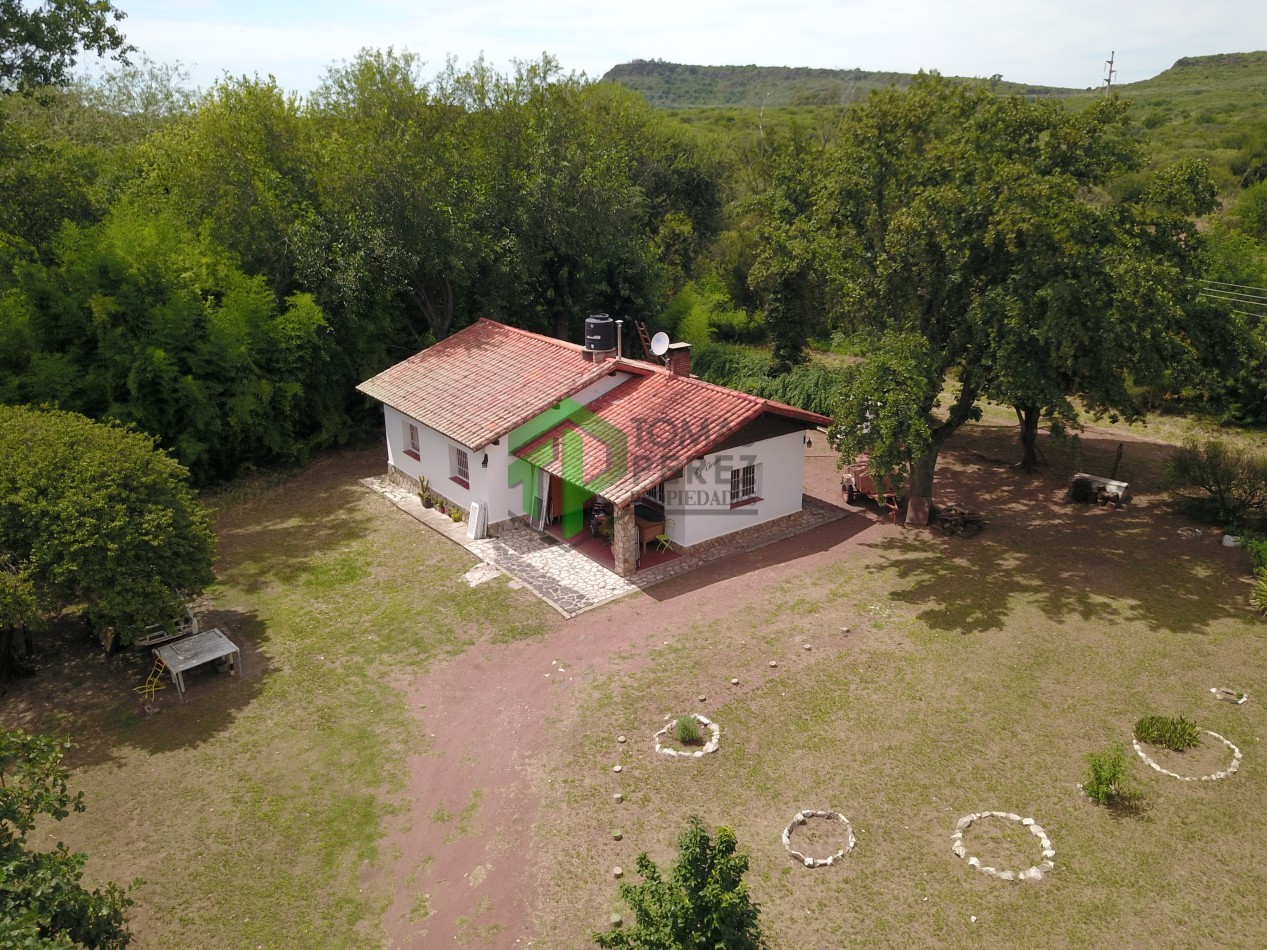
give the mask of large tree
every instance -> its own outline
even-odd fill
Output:
[[[1214,194],[1202,165],[1165,172],[1140,192],[1116,199],[1105,186],[1139,164],[1139,149],[1123,132],[1125,105],[1109,97],[1076,114],[1048,102],[996,97],[987,90],[923,76],[907,92],[885,91],[849,115],[820,165],[814,213],[818,261],[833,284],[840,323],[881,335],[881,359],[901,357],[920,374],[900,394],[886,393],[879,373],[861,367],[848,374],[834,437],[847,457],[867,449],[875,459],[902,463],[913,496],[931,498],[939,449],[961,425],[979,416],[978,401],[986,396],[1015,404],[1027,413],[1073,418],[1072,396],[1094,411],[1133,412],[1130,385],[1192,354],[1185,307],[1193,292],[1191,262],[1199,239],[1191,217],[1209,208]],[[951,380],[949,404],[941,407],[943,384]]]
[[[214,544],[207,515],[189,488],[187,471],[155,446],[151,437],[116,426],[100,424],[73,413],[0,406],[0,565],[7,565],[28,584],[43,612],[78,605],[96,630],[113,627],[126,645],[149,624],[166,619],[176,598],[199,594],[211,581]]]
[[[107,0],[45,0],[37,5],[21,0],[0,0],[0,93],[66,83],[78,57],[85,50],[124,61],[131,50],[117,24],[127,16]]]
[[[48,818],[59,822],[71,813],[84,811],[83,792],[72,796],[68,790],[68,773],[61,759],[70,742],[0,728],[0,946],[30,948],[91,948],[95,950],[118,950],[131,942],[124,914],[133,901],[115,884],[89,890],[81,883],[87,855],[69,850],[59,840],[53,848],[29,846],[26,836]]]

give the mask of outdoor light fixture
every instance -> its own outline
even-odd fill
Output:
[[[488,455],[489,454],[485,453],[482,458],[481,467],[487,469],[489,461]]]

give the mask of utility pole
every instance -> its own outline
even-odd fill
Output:
[[[1114,67],[1115,51],[1111,51],[1110,58],[1106,62],[1106,77],[1104,80],[1104,90],[1106,97],[1109,93],[1116,70]]]

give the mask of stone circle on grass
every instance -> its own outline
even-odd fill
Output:
[[[1233,757],[1227,768],[1208,775],[1198,776],[1184,776],[1164,768],[1152,759],[1145,751],[1139,740],[1133,738],[1132,742],[1135,750],[1139,756],[1149,767],[1162,774],[1184,781],[1214,781],[1226,778],[1238,771],[1242,756],[1242,752],[1228,739],[1210,730],[1201,729],[1201,731],[1219,740],[1232,751]]]
[[[857,843],[849,821],[843,814],[826,810],[803,810],[797,813],[782,833],[782,842],[785,849],[791,856],[806,867],[812,868],[830,866],[836,861],[843,858]],[[808,856],[793,848],[791,842],[792,833],[797,827],[802,826],[811,818],[819,818],[844,824],[846,836],[846,846],[825,858],[816,858]]]
[[[1246,693],[1237,691],[1226,687],[1214,687],[1209,690],[1217,700],[1239,705],[1248,701],[1249,697]]]
[[[1040,881],[1044,874],[1053,870],[1055,853],[1044,829],[1031,818],[1024,818],[1016,814],[997,811],[987,811],[966,815],[958,820],[955,832],[951,835],[952,850],[969,865],[992,877],[1007,881]],[[1019,872],[1015,872],[981,864],[980,858],[968,854],[962,836],[976,821],[992,817],[1020,823],[1040,840],[1042,862]]]
[[[719,748],[720,736],[720,729],[718,725],[706,717],[700,714],[692,714],[693,718],[702,726],[709,730],[712,735],[701,749],[693,751],[675,749],[661,742],[673,731],[676,718],[669,714],[665,716],[667,724],[654,735],[656,753],[675,757],[702,758],[704,755],[717,752]]]

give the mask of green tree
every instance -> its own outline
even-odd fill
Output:
[[[90,51],[124,61],[132,48],[116,25],[127,16],[106,0],[45,0],[37,5],[21,0],[0,0],[0,93],[66,83],[81,51]]]
[[[68,226],[55,245],[53,264],[19,266],[17,288],[0,296],[0,367],[8,371],[0,384],[0,400],[12,403],[50,403],[94,417],[132,423],[156,437],[204,482],[233,474],[243,465],[291,463],[304,459],[310,448],[342,440],[347,430],[348,375],[340,367],[323,312],[307,294],[293,294],[280,307],[262,278],[243,275],[230,254],[205,236],[194,234],[167,214],[154,214],[120,202],[100,226],[83,229]]]
[[[0,945],[8,947],[88,948],[110,950],[126,947],[131,941],[124,914],[133,901],[115,884],[89,890],[81,883],[87,855],[70,851],[59,841],[53,850],[29,848],[26,838],[42,815],[60,822],[72,812],[84,812],[83,792],[70,796],[67,785],[68,773],[61,760],[70,742],[0,728]]]
[[[1136,411],[1129,384],[1155,379],[1176,362],[1193,360],[1184,307],[1193,297],[1197,233],[1191,216],[1209,208],[1214,194],[1203,166],[1191,164],[1161,173],[1137,195],[1114,201],[1104,186],[1138,163],[1138,150],[1121,132],[1125,106],[1110,97],[1075,115],[1050,102],[996,98],[985,89],[923,76],[907,92],[885,91],[848,115],[823,164],[815,208],[816,239],[833,292],[837,319],[846,327],[897,335],[916,351],[927,378],[918,386],[920,423],[909,416],[909,399],[887,401],[865,387],[875,377],[857,368],[847,375],[842,421],[874,417],[874,424],[863,430],[836,429],[844,453],[868,448],[874,458],[903,459],[913,496],[931,497],[938,454],[949,436],[978,415],[982,396],[1011,403],[1033,419],[1040,413],[1073,419],[1072,395],[1094,411]],[[949,403],[940,406],[946,378],[954,379]],[[912,438],[910,442],[882,446],[886,438]]]
[[[637,857],[637,870],[644,880],[639,884],[621,883],[620,894],[633,910],[635,919],[632,927],[594,935],[598,946],[605,948],[642,948],[648,950],[756,950],[766,945],[759,923],[759,906],[752,902],[742,878],[748,869],[748,857],[737,850],[737,840],[730,828],[719,828],[714,843],[699,818],[693,815],[678,842],[678,856],[666,881],[645,852]]]
[[[174,596],[189,597],[200,593],[212,579],[214,543],[207,516],[189,487],[187,470],[154,446],[154,438],[115,426],[99,424],[75,413],[0,406],[0,560],[27,578],[41,609],[48,612],[79,604],[95,630],[113,627],[126,645],[147,625],[164,619]]]
[[[323,282],[340,308],[356,311],[373,308],[383,314],[398,313],[417,346],[429,334],[437,340],[470,320],[471,289],[495,235],[484,235],[476,229],[486,195],[473,176],[468,118],[464,108],[437,98],[420,76],[421,63],[412,53],[364,49],[351,63],[330,69],[312,101],[311,116],[315,131],[314,174],[318,183],[326,252],[320,264]]]
[[[236,253],[243,272],[265,277],[279,301],[300,289],[295,270],[308,245],[324,240],[315,223],[315,185],[311,174],[310,125],[304,118],[301,99],[282,90],[273,78],[225,78],[204,95],[193,111],[164,126],[147,140],[141,152],[141,178],[135,194],[142,203],[180,216],[192,231],[205,231],[220,245]]]

